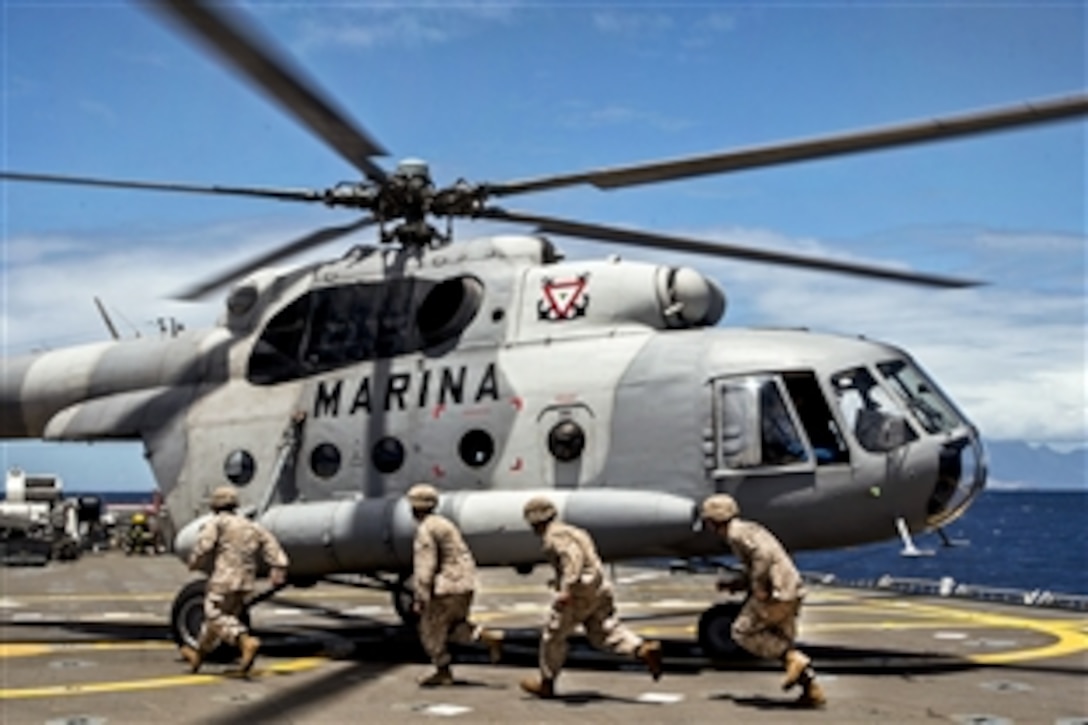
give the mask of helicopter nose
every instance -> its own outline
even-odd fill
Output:
[[[972,430],[968,433],[943,444],[939,451],[937,479],[927,505],[927,526],[932,527],[944,526],[961,516],[985,486],[987,475],[987,466],[983,447],[976,431]]]

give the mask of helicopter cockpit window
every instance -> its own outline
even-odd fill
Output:
[[[483,287],[477,279],[465,276],[447,279],[437,283],[413,278],[395,279],[372,283],[349,284],[312,290],[280,311],[271,319],[254,348],[249,364],[248,379],[255,384],[272,384],[331,370],[354,363],[417,352],[457,338],[474,318],[483,296]]]
[[[878,369],[893,390],[921,424],[928,433],[949,432],[964,424],[963,420],[949,401],[929,378],[916,366],[905,360],[896,360],[876,365]]]
[[[483,294],[483,286],[477,279],[465,276],[444,280],[433,287],[423,299],[416,313],[416,324],[426,347],[433,347],[455,338],[472,320],[478,311]]]
[[[818,465],[845,463],[849,461],[849,451],[838,424],[832,414],[826,398],[814,373],[809,372],[784,373],[783,379],[798,416],[811,444],[814,456]]]
[[[291,303],[277,314],[270,322],[254,347],[249,363],[249,380],[256,384],[267,384],[297,378],[303,374],[300,356],[300,352],[308,321],[311,298],[307,295]]]
[[[808,452],[777,379],[769,374],[728,379],[720,385],[720,418],[719,427],[723,464],[730,468],[751,468],[763,466],[781,466],[809,461]]]
[[[887,452],[916,439],[917,435],[908,423],[904,412],[898,400],[881,387],[867,368],[856,368],[836,374],[832,379],[844,421],[864,449],[874,452]]]

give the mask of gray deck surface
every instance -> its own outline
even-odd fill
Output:
[[[73,563],[0,569],[0,722],[102,725],[109,723],[275,723],[576,722],[599,723],[660,722],[833,722],[1088,723],[1088,619],[1081,613],[827,587],[814,587],[804,610],[801,629],[803,648],[813,656],[830,704],[821,712],[795,709],[792,696],[779,690],[779,666],[740,657],[721,662],[707,661],[694,641],[697,616],[716,598],[712,577],[620,566],[615,569],[620,616],[640,632],[665,642],[666,675],[656,683],[636,664],[594,651],[575,639],[556,701],[538,701],[521,694],[517,682],[535,673],[537,631],[548,601],[543,568],[524,578],[504,569],[483,571],[475,618],[508,632],[507,657],[497,667],[488,664],[481,650],[456,650],[456,687],[421,690],[415,681],[430,671],[412,637],[399,626],[387,594],[325,584],[306,590],[292,589],[254,609],[254,623],[267,645],[251,679],[230,676],[228,665],[209,665],[198,675],[187,674],[168,635],[167,618],[175,592],[191,575],[172,557],[127,557],[111,552],[88,555]]]

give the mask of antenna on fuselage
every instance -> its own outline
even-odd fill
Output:
[[[111,336],[115,340],[119,340],[120,336],[113,322],[100,299],[96,295],[93,299],[96,306]]]

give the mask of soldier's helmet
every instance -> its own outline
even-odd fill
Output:
[[[407,495],[408,500],[413,510],[431,511],[437,506],[439,495],[437,489],[432,485],[425,483],[419,483],[414,485],[408,490]]]
[[[701,518],[717,523],[724,523],[738,516],[740,512],[739,507],[736,501],[732,496],[725,494],[716,494],[707,498],[703,503],[701,509]]]
[[[213,511],[229,510],[237,508],[239,504],[237,493],[234,488],[227,486],[220,486],[214,490],[211,496],[210,506]]]
[[[523,514],[526,521],[532,525],[546,523],[556,518],[558,512],[552,501],[545,497],[538,496],[530,499],[524,506]]]

